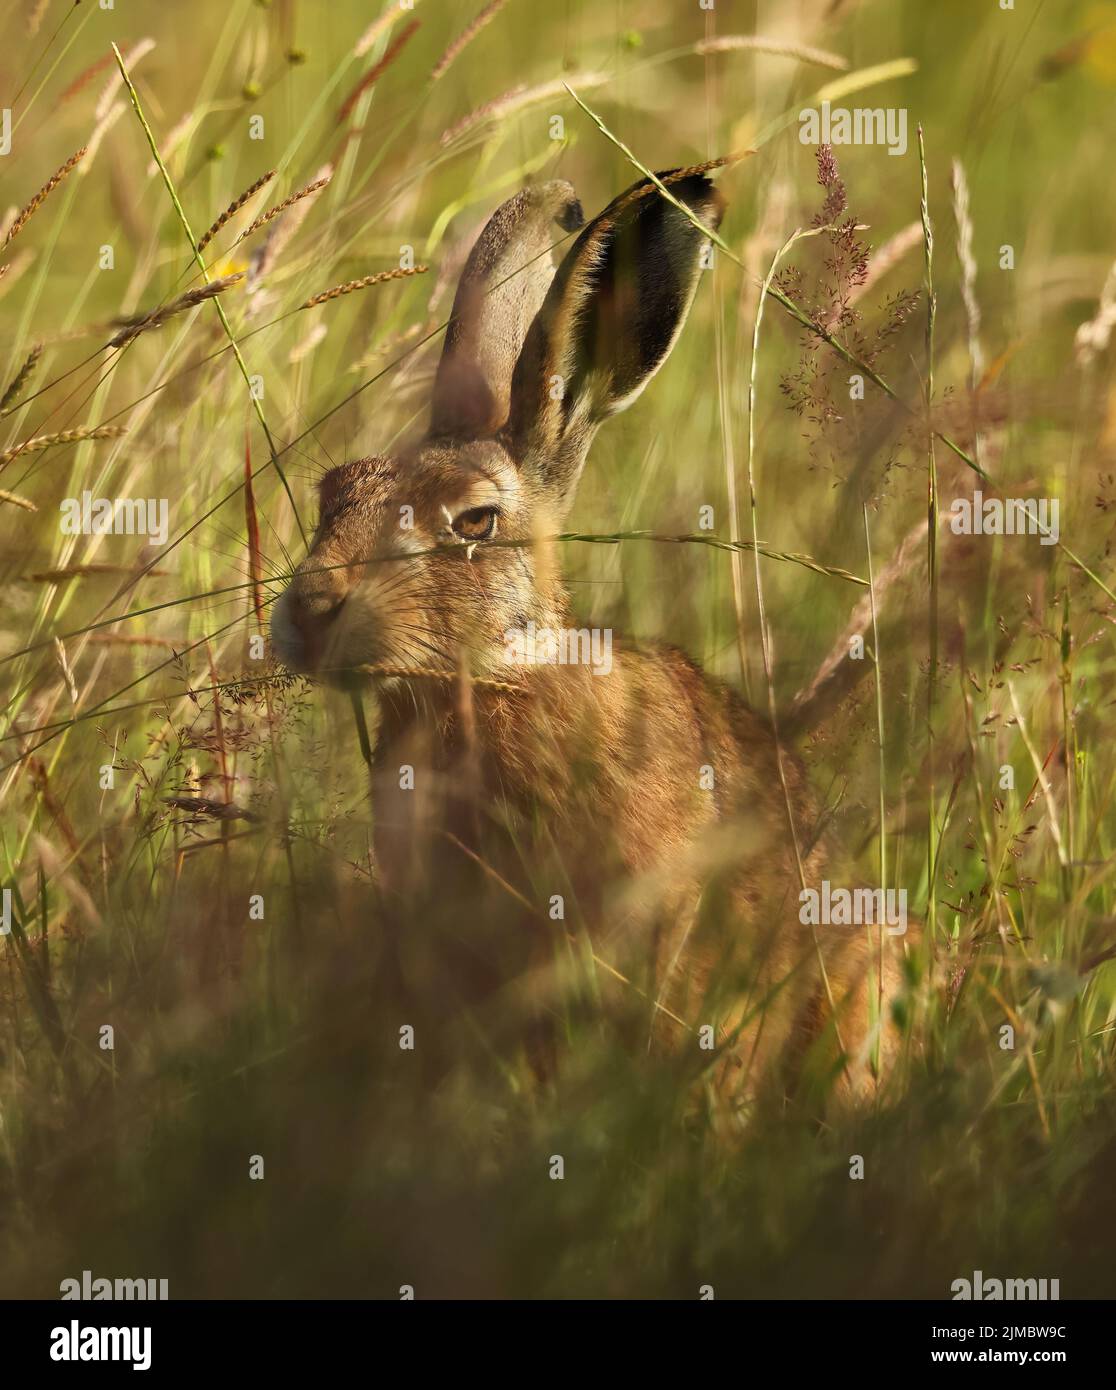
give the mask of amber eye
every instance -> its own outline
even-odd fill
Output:
[[[490,506],[482,506],[469,509],[461,513],[452,522],[454,532],[463,539],[470,541],[480,541],[489,539],[495,534],[498,509]]]

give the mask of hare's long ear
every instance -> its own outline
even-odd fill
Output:
[[[567,181],[557,180],[524,190],[498,208],[478,238],[462,272],[434,386],[430,433],[437,437],[474,438],[493,433],[507,421],[512,373],[529,327],[543,301],[555,272],[550,253],[554,221],[569,232],[583,225],[583,213],[573,188]]]
[[[560,266],[524,344],[513,378],[509,434],[512,451],[524,467],[538,475],[547,493],[561,511],[570,502],[592,436],[600,423],[636,398],[667,357],[680,332],[698,286],[703,233],[647,179],[621,195],[584,229]],[[723,201],[705,174],[716,163],[666,172],[657,176],[678,200],[690,208],[703,225],[715,231],[723,213]]]

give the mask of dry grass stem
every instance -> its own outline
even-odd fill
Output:
[[[198,242],[197,248],[200,253],[232,218],[239,212],[250,199],[275,177],[276,171],[272,168],[259,178],[225,209]]]
[[[127,320],[114,322],[113,327],[121,325],[121,331],[106,345],[111,348],[119,347],[129,342],[143,332],[161,327],[170,319],[223,293],[233,285],[244,279],[244,272],[236,272],[188,291],[169,303],[143,315],[135,316]]]
[[[400,267],[346,282],[310,298],[300,305],[300,309],[307,309],[334,299],[377,284],[421,274],[427,273],[428,267],[423,264],[408,268]]]
[[[79,428],[36,436],[0,453],[0,467],[7,465],[14,459],[28,453],[38,452],[57,445],[65,445],[92,440],[103,440],[119,438],[126,433],[125,427],[106,425],[92,428]]]
[[[431,81],[439,80],[469,43],[495,18],[497,13],[505,6],[508,0],[490,0],[467,27],[451,42],[434,66],[431,73]]]
[[[32,375],[43,351],[41,343],[34,346],[0,399],[0,415],[7,413],[12,402],[16,400],[22,390]]]
[[[51,177],[26,206],[21,209],[7,232],[4,243],[5,247],[9,245],[43,204],[52,192],[62,183],[86,155],[88,147],[84,146],[68,159]]]

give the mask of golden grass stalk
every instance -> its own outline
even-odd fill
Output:
[[[354,57],[362,57],[369,52],[381,34],[391,27],[403,12],[400,6],[393,0],[385,9],[365,30],[358,39],[353,50]]]
[[[499,121],[527,107],[560,95],[567,90],[567,79],[556,79],[533,87],[521,84],[474,110],[443,132],[440,141],[443,146],[449,145],[478,126]],[[584,89],[598,86],[609,80],[609,74],[600,72],[586,72],[569,77],[569,84]]]
[[[952,184],[954,212],[957,229],[957,253],[961,271],[961,293],[966,315],[967,335],[970,360],[970,388],[975,394],[979,389],[985,370],[985,358],[980,339],[981,316],[976,291],[977,266],[973,249],[974,241],[974,230],[970,207],[970,193],[964,169],[959,159],[954,158],[952,165]],[[974,454],[978,462],[983,463],[983,440],[978,423],[974,431]]]
[[[29,511],[34,512],[38,510],[37,506],[29,500],[8,491],[0,489],[0,503],[7,503]]]
[[[399,267],[346,282],[308,299],[298,308],[307,309],[348,294],[384,282],[426,273],[429,267],[424,264],[420,264],[410,268]]]
[[[258,179],[226,208],[198,242],[197,247],[199,252],[203,250],[229,221],[242,209],[245,204],[275,176],[277,170],[273,169],[268,171]]]
[[[954,211],[957,228],[957,251],[961,272],[961,292],[966,314],[971,367],[971,384],[975,389],[984,373],[984,356],[979,337],[981,318],[976,292],[977,267],[973,251],[974,231],[970,208],[970,193],[964,169],[959,159],[955,158],[952,164],[952,185],[954,197]]]
[[[274,265],[286,247],[297,234],[313,206],[312,198],[305,198],[283,213],[277,216],[260,251],[253,256],[249,269],[248,292],[252,292],[259,282]],[[327,162],[316,171],[314,181],[329,182],[334,172],[332,164]]]
[[[236,272],[193,289],[148,313],[123,320],[115,320],[113,326],[119,326],[121,330],[109,343],[108,347],[118,347],[130,341],[143,332],[160,327],[171,318],[220,294],[245,277],[243,272]]]
[[[93,131],[88,142],[88,152],[86,160],[78,175],[79,179],[85,177],[89,172],[101,144],[105,136],[126,109],[124,102],[115,102],[98,122]]]
[[[0,454],[0,467],[5,466],[14,459],[26,453],[38,452],[57,445],[63,445],[91,440],[101,440],[119,438],[127,432],[125,426],[105,425],[91,428],[80,428],[41,435],[22,442]]]
[[[316,193],[328,184],[331,176],[327,176],[318,179],[291,195],[279,204],[266,211],[254,220],[237,238],[230,251],[251,235],[304,199]]]
[[[693,51],[699,55],[746,50],[793,58],[803,62],[840,71],[848,71],[849,61],[839,55],[810,46],[783,40],[765,38],[758,36],[726,35],[701,41],[696,44]]]
[[[34,572],[25,577],[32,582],[60,582],[73,579],[114,575],[135,575],[137,571],[135,566],[122,565],[105,562],[89,562]],[[152,568],[143,570],[144,576],[166,576],[169,571]]]
[[[338,113],[337,123],[341,124],[346,120],[361,97],[396,59],[403,48],[420,26],[419,20],[412,20],[407,26],[391,43],[380,60],[365,74],[343,103]]]
[[[87,153],[87,146],[83,146],[64,163],[21,211],[17,215],[7,233],[4,243],[5,247],[9,245],[47,198],[68,176]]]
[[[76,681],[62,641],[56,637],[53,641],[54,651],[72,702],[75,707],[78,703],[79,697]]]
[[[32,375],[43,351],[42,344],[35,344],[24,362],[0,399],[0,415],[8,413],[10,403],[15,400]]]
[[[46,11],[49,6],[50,0],[34,0],[27,14],[27,36],[32,39],[37,33],[40,27]]]
[[[439,79],[476,35],[494,19],[496,15],[506,4],[508,0],[490,0],[466,28],[451,42],[435,65],[431,73],[431,80],[435,81]]]

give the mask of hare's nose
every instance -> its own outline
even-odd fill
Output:
[[[304,593],[296,589],[288,593],[286,615],[297,637],[300,648],[301,663],[306,670],[318,670],[328,649],[333,626],[345,603],[345,595],[334,592]]]

